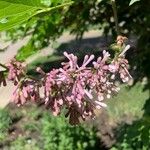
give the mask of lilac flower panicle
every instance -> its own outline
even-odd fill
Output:
[[[94,55],[85,55],[83,62],[79,67],[77,56],[64,52],[64,56],[69,60],[67,62],[63,62],[61,68],[51,70],[50,72],[46,73],[39,67],[35,70],[41,74],[41,78],[40,82],[30,79],[25,79],[25,67],[22,63],[15,60],[11,61],[8,66],[9,70],[8,75],[8,79],[12,81],[16,86],[12,97],[12,101],[18,105],[22,105],[29,100],[35,101],[40,100],[44,101],[46,108],[50,110],[55,117],[60,114],[63,108],[67,109],[66,117],[69,117],[69,121],[71,125],[79,124],[80,120],[85,120],[89,118],[95,118],[94,110],[97,109],[106,108],[107,106],[105,102],[106,99],[110,99],[113,95],[117,94],[120,89],[115,83],[119,76],[123,82],[128,82],[132,78],[128,71],[129,67],[128,61],[124,57],[125,52],[128,47],[116,58],[110,61],[110,54],[104,50],[102,56],[97,58],[97,60],[94,60]],[[3,83],[2,73],[0,71],[0,83]],[[43,97],[40,94],[40,89],[43,89],[44,93]]]

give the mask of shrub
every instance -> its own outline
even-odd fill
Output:
[[[72,149],[79,150],[94,149],[99,147],[100,146],[100,142],[99,139],[96,134],[96,129],[92,128],[90,128],[84,125],[76,126],[72,126],[67,123],[66,122],[64,117],[58,117],[56,118],[52,116],[47,112],[48,113],[45,113],[42,119],[42,125],[41,123],[42,128],[41,133],[42,131],[42,139],[44,147],[45,150],[51,150],[49,149],[58,150],[74,150]]]
[[[110,149],[113,150],[135,150],[133,149],[140,150],[148,150],[150,147],[150,126],[149,117],[144,117],[140,120],[136,121],[131,125],[124,125],[120,128],[120,132],[119,130],[117,130],[119,134],[118,135],[116,144]]]
[[[0,141],[3,141],[7,133],[8,128],[10,127],[11,121],[12,121],[8,112],[9,111],[3,110],[5,109],[0,109]]]

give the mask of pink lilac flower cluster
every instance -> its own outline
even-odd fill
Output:
[[[44,94],[44,98],[46,106],[50,108],[50,109],[54,115],[59,115],[64,106],[68,111],[66,115],[69,119],[70,124],[78,124],[81,117],[84,121],[87,117],[94,118],[95,116],[94,112],[95,108],[99,109],[108,106],[102,101],[108,98],[115,94],[119,91],[119,87],[115,83],[116,79],[118,79],[119,74],[123,82],[128,82],[131,77],[128,71],[128,61],[124,57],[124,55],[121,55],[116,59],[109,63],[110,59],[110,55],[107,51],[103,51],[103,56],[98,58],[97,61],[93,61],[94,59],[94,55],[89,55],[91,56],[86,55],[81,66],[78,65],[78,61],[77,56],[64,52],[64,55],[68,58],[68,62],[62,63],[62,68],[57,69],[53,69],[53,70],[46,74],[42,70],[38,68],[39,72],[41,72],[44,76],[43,81],[43,85],[45,93]],[[93,67],[90,67],[90,64],[93,64]]]
[[[39,90],[39,86],[36,82],[32,80],[24,79],[25,80],[20,81],[15,88],[15,89],[12,96],[11,101],[18,105],[19,106],[24,104],[29,100],[34,101],[34,102],[40,99]]]
[[[8,74],[8,78],[7,76],[8,80],[9,80],[13,81],[14,85],[17,85],[20,80],[21,80],[22,76],[26,75],[25,74],[25,69],[26,65],[24,63],[20,62],[15,59],[12,59],[8,65],[7,64],[8,71],[9,69]]]
[[[128,71],[129,66],[127,61],[124,56],[126,51],[130,47],[126,47],[124,51],[116,58],[112,60],[109,53],[103,50],[103,55],[95,60],[94,55],[85,55],[82,65],[78,66],[78,59],[75,55],[64,52],[64,56],[68,59],[68,62],[63,62],[61,68],[52,70],[48,73],[45,73],[42,69],[38,67],[37,70],[42,76],[40,83],[35,80],[25,78],[25,67],[22,63],[15,60],[11,61],[8,67],[9,70],[8,75],[8,79],[13,81],[13,83],[17,86],[13,94],[12,101],[19,105],[23,105],[26,101],[30,100],[35,101],[40,100],[44,100],[46,107],[56,116],[60,114],[62,109],[64,108],[67,110],[66,117],[69,117],[69,121],[71,125],[79,124],[80,119],[84,120],[88,118],[94,118],[95,116],[94,110],[102,108],[107,106],[104,102],[105,99],[108,99],[119,91],[119,87],[115,83],[119,76],[123,82],[128,82],[131,77]],[[44,92],[44,96],[40,95],[42,89]]]

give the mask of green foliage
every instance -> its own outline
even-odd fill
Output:
[[[150,106],[149,91],[143,91],[144,86],[139,83],[130,89],[124,88],[114,100],[109,102],[108,105],[108,113],[111,121],[112,120],[119,124],[115,130],[115,134],[116,142],[112,147],[111,150],[149,150],[150,146],[150,113],[149,108]]]
[[[118,131],[117,129],[118,134],[117,141],[116,143],[111,150],[135,150],[133,149],[140,150],[148,150],[150,147],[150,124],[149,117],[143,117],[141,120],[133,122],[133,124],[131,125],[127,125],[121,126],[121,129],[120,127]]]
[[[68,124],[63,117],[53,118],[55,117],[50,116],[50,114],[49,113],[45,113],[43,118],[42,121],[42,127],[43,127],[42,131],[42,135],[44,143],[44,149],[47,150],[53,149],[54,150],[70,150],[74,149],[79,150],[93,149],[98,148],[99,145],[96,145],[99,143],[98,138],[96,134],[96,130],[94,128],[90,128],[83,125],[74,127],[69,125]]]
[[[0,27],[0,31],[9,29],[27,20],[31,17],[36,13],[36,11],[40,9],[40,4],[39,6],[40,2],[39,4],[40,1],[32,0],[25,1],[9,0],[1,0],[0,2],[0,6],[3,6],[1,7],[0,8],[0,20],[1,18]],[[5,19],[5,22],[2,21]]]
[[[11,150],[32,150],[30,149],[36,150],[40,150],[40,148],[38,146],[36,141],[31,139],[27,139],[23,137],[19,137],[14,141],[12,142],[8,149]]]
[[[59,4],[60,0],[52,1],[50,2],[52,3],[48,3],[48,1],[42,0],[25,0],[27,1],[21,0],[0,0],[0,31],[11,29],[11,28],[24,22],[36,15],[43,13],[48,12],[58,7],[62,7],[60,6],[56,6]],[[62,2],[64,2],[63,6],[70,4],[70,3],[65,4],[65,1]],[[46,6],[50,4],[51,7]]]
[[[27,44],[28,45],[23,46],[19,51],[18,56],[17,54],[17,59],[22,60],[24,60],[31,55],[36,53],[36,52],[44,47],[48,46],[50,42],[50,40],[54,40],[58,35],[58,32],[60,32],[61,34],[62,30],[58,28],[61,28],[56,25],[59,20],[61,20],[61,14],[57,15],[56,16],[55,12],[52,12],[52,16],[51,17],[47,16],[43,16],[43,18],[39,20],[35,21],[35,25],[33,26],[34,30],[33,36],[31,38]],[[28,26],[27,24],[26,26]]]
[[[8,112],[8,111],[1,109],[0,110],[0,141],[3,141],[7,133],[8,128],[10,127],[11,121],[12,121],[10,116]]]
[[[22,108],[17,108],[15,111],[13,108],[13,111],[8,108],[8,112],[6,111],[0,111],[0,144],[0,148],[4,149],[15,150],[32,150],[30,149],[37,150],[43,149],[46,150],[70,150],[74,149],[79,150],[84,150],[95,149],[100,148],[100,140],[98,136],[97,137],[97,132],[95,128],[86,125],[74,126],[70,126],[68,122],[66,122],[66,118],[62,116],[55,117],[51,115],[49,111],[45,111],[44,109],[40,107],[40,108],[34,105]],[[19,120],[18,116],[16,119],[16,114],[20,114],[21,116]],[[14,129],[12,134],[10,130],[8,133],[8,128],[10,129]],[[11,116],[7,113],[10,112]],[[12,124],[10,124],[11,122],[12,119]],[[2,134],[3,137],[1,137]]]

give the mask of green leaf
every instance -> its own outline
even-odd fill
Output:
[[[129,6],[130,6],[136,2],[141,0],[131,0],[129,4]]]
[[[19,4],[28,6],[37,7],[42,7],[43,5],[41,1],[42,0],[0,0],[2,2],[8,2],[10,4]]]
[[[13,16],[20,15],[30,12],[34,11],[35,9],[36,11],[36,8],[29,6],[27,6],[19,4],[12,4],[5,2],[0,1],[0,19],[1,19]]]
[[[22,23],[22,22],[26,21],[36,14],[37,11],[45,7],[42,7],[43,5],[40,0],[8,0],[0,0],[0,31],[7,30],[17,25]]]
[[[23,46],[20,50],[19,48],[19,51],[16,57],[18,59],[16,60],[25,61],[26,58],[36,53],[37,51],[33,45],[33,43],[31,39],[27,44],[28,45]]]
[[[32,14],[30,14],[34,12],[32,11],[29,12],[31,13],[25,13],[24,15],[24,13],[20,15],[6,18],[1,19],[0,22],[0,31],[11,29],[13,27],[24,22],[25,21],[26,21],[32,17]]]
[[[44,0],[0,0],[0,31],[7,30],[26,21],[32,17],[38,14],[48,12],[55,9],[63,7],[67,5],[73,4],[71,2],[69,3],[65,3],[61,5],[58,5],[58,2],[56,6],[52,5],[54,7],[48,7],[44,5],[43,1],[46,1]],[[56,0],[55,3],[60,1],[58,0]]]

